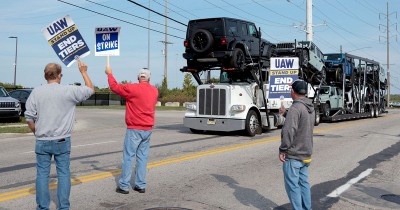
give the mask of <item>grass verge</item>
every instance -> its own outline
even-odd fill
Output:
[[[14,127],[0,127],[0,133],[29,133],[32,131],[27,127],[29,126],[22,126],[16,127],[12,126]]]

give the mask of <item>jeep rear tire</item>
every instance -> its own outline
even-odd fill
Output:
[[[230,59],[229,65],[230,67],[237,68],[239,70],[244,70],[245,66],[245,55],[243,51],[239,48],[235,48],[232,54],[231,61]]]
[[[195,52],[198,53],[203,53],[210,49],[213,44],[214,40],[214,39],[211,33],[208,31],[204,29],[199,29],[195,31],[194,32],[190,38],[189,43],[190,48]]]

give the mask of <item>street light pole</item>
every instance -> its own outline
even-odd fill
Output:
[[[14,36],[10,36],[9,38],[11,38],[16,39],[15,52],[15,56],[14,71],[14,81],[13,85],[14,83],[14,88],[16,88],[16,76],[17,60],[17,52],[18,46],[17,48],[18,44],[18,37]]]

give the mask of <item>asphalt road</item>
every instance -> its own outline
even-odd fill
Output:
[[[183,111],[161,111],[156,113],[156,125],[152,136],[148,172],[148,185],[145,194],[139,194],[132,190],[127,196],[115,193],[116,182],[120,173],[121,153],[125,130],[123,110],[77,109],[75,129],[72,138],[71,168],[73,183],[71,194],[71,209],[149,209],[153,208],[166,209],[170,207],[193,209],[291,209],[284,189],[281,166],[277,153],[280,141],[280,130],[274,130],[252,138],[243,136],[238,133],[221,133],[191,134],[189,130],[182,125]],[[322,123],[314,130],[314,153],[310,171],[313,209],[400,209],[399,194],[400,152],[400,132],[399,127],[400,111],[392,110],[387,114],[376,119],[367,119],[334,123]],[[35,209],[35,167],[34,138],[32,134],[0,134],[0,209]],[[56,190],[51,190],[51,209],[56,209]],[[50,189],[55,189],[55,168],[53,164]],[[380,197],[385,194],[389,202]],[[366,176],[357,180],[360,174]]]

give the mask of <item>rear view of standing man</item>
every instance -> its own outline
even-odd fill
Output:
[[[62,73],[62,69],[60,65],[55,63],[49,63],[44,70],[44,76],[48,83],[35,88],[31,93],[26,103],[26,110],[25,115],[28,126],[34,134],[36,138],[35,150],[37,163],[36,194],[37,209],[49,209],[50,202],[49,183],[52,156],[54,156],[56,167],[58,183],[57,187],[58,205],[58,209],[70,209],[70,204],[69,199],[71,186],[70,173],[70,154],[71,148],[70,137],[72,132],[75,119],[75,112],[76,104],[89,98],[94,92],[94,88],[90,79],[87,73],[87,67],[83,62],[78,61],[79,70],[85,82],[85,86],[61,85]]]
[[[145,193],[146,183],[146,177],[147,163],[150,145],[150,137],[152,133],[152,128],[154,124],[155,106],[157,102],[158,94],[158,89],[150,84],[150,71],[147,69],[139,69],[138,78],[139,83],[129,84],[118,84],[113,76],[111,67],[107,65],[105,72],[108,76],[108,82],[111,90],[125,99],[126,99],[126,110],[125,119],[127,127],[123,148],[122,171],[116,190],[117,193],[127,194],[129,193],[130,183],[132,172],[133,161],[136,156],[135,177],[135,183],[134,190],[140,193]]]
[[[315,117],[315,113],[313,104],[311,100],[305,97],[308,88],[307,83],[302,80],[296,80],[292,85],[291,96],[293,100],[293,103],[287,112],[285,122],[281,132],[281,144],[279,150],[279,158],[283,163],[283,169],[285,188],[292,206],[294,210],[311,210],[311,198],[310,185],[308,181],[308,168],[311,162],[311,158],[313,146],[313,132]],[[284,115],[285,111],[284,106],[278,111]]]

